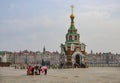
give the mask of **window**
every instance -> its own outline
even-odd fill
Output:
[[[77,36],[75,36],[75,40],[77,40]]]
[[[72,40],[72,36],[70,34],[69,39],[70,40]]]

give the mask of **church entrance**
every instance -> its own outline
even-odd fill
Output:
[[[74,63],[75,68],[78,67],[78,68],[81,67],[82,57],[81,55],[77,54],[75,57],[75,65]]]
[[[80,65],[80,59],[79,55],[76,55],[75,60],[76,64]]]
[[[74,54],[73,52],[72,59],[72,63],[73,67],[78,68],[85,68],[86,66],[85,59],[84,55],[80,52],[75,52]]]

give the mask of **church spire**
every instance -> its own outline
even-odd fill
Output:
[[[74,6],[72,4],[71,7],[71,16],[70,14],[71,21],[71,25],[75,24],[74,23],[74,17],[73,10]]]
[[[45,47],[44,45],[43,49],[43,53],[45,53],[46,52]]]
[[[74,19],[75,17],[73,13],[73,9],[74,7],[75,6],[71,5],[71,16],[70,14],[71,23],[70,27],[68,31],[68,33],[76,33],[77,32],[77,28],[76,30],[74,24]]]

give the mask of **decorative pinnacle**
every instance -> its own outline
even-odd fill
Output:
[[[73,11],[74,5],[71,5],[71,11],[73,15]]]
[[[74,18],[73,11],[74,5],[71,5],[71,10],[72,14],[70,16],[71,20],[71,24],[74,24]]]

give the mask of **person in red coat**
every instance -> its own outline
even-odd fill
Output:
[[[41,72],[45,74],[43,75],[47,75],[47,66],[42,66],[41,68]]]

